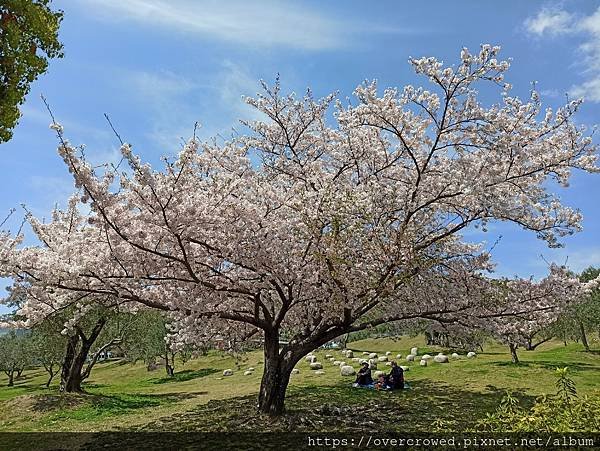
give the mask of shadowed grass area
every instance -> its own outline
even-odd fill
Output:
[[[171,377],[165,377],[151,381],[155,384],[173,383],[189,381],[190,380],[203,377],[219,372],[219,369],[209,368],[198,370],[188,370],[177,372]]]
[[[229,400],[211,401],[190,411],[159,419],[138,429],[142,431],[248,431],[331,431],[360,432],[366,429],[381,431],[399,432],[431,430],[434,424],[461,431],[474,429],[478,420],[496,408],[504,394],[504,390],[492,387],[485,393],[462,390],[443,384],[425,381],[417,381],[407,390],[379,392],[374,390],[353,389],[344,384],[331,387],[312,386],[296,387],[290,390],[287,401],[287,413],[279,418],[272,418],[255,412],[256,399],[252,396],[236,398],[234,403]],[[525,394],[517,394],[525,405],[533,403],[534,398]]]
[[[555,392],[555,368],[568,366],[580,394],[600,395],[600,355],[583,351],[582,345],[549,342],[532,351],[518,350],[522,364],[513,365],[507,348],[492,342],[474,359],[467,359],[464,355],[445,364],[430,363],[427,367],[399,358],[397,362],[409,368],[405,375],[412,389],[398,392],[381,392],[351,388],[354,377],[343,377],[326,355],[358,367],[358,362],[349,359],[338,350],[319,350],[315,352],[326,374],[317,375],[304,360],[298,363],[299,374],[292,374],[286,404],[289,413],[278,419],[266,418],[256,413],[257,395],[262,374],[262,351],[249,352],[240,359],[216,351],[187,362],[184,367],[178,362],[174,378],[166,377],[163,369],[149,372],[144,365],[112,361],[99,363],[84,386],[87,393],[79,395],[58,394],[56,380],[49,390],[44,388],[47,373],[38,369],[26,371],[27,378],[17,380],[15,387],[5,387],[6,378],[0,377],[0,431],[114,431],[118,430],[179,431],[311,431],[354,431],[365,430],[416,431],[442,429],[463,430],[473,428],[478,419],[495,410],[507,390],[513,393],[527,406],[538,395]],[[363,358],[362,352],[390,353],[390,360],[398,354],[406,355],[413,346],[419,347],[419,354],[449,351],[435,346],[426,346],[423,337],[403,337],[399,339],[371,339],[349,343],[348,348],[353,349],[355,358]],[[234,376],[222,376],[223,369],[233,369]],[[243,374],[250,366],[256,369],[248,375]],[[378,369],[389,370],[383,362]]]

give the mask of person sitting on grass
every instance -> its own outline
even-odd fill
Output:
[[[404,389],[404,380],[403,369],[397,365],[396,361],[391,361],[391,370],[387,378],[387,384],[389,388],[394,389]]]
[[[383,374],[382,374],[378,377],[378,381],[374,384],[374,388],[377,390],[385,390],[390,389],[387,376]]]
[[[371,370],[368,363],[364,362],[360,370],[358,371],[355,383],[355,385],[362,386],[368,386],[373,384],[373,380],[371,374]]]

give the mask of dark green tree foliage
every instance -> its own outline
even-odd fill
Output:
[[[30,342],[29,334],[25,333],[19,333],[12,331],[0,337],[0,371],[4,372],[8,378],[8,386],[13,386],[15,377],[18,377],[26,367],[30,366],[32,362]]]
[[[143,311],[136,314],[136,320],[132,325],[128,338],[121,346],[127,360],[134,362],[141,360],[148,366],[154,363],[157,357],[165,355],[165,337],[167,333],[165,321],[161,313],[153,311]]]
[[[161,312],[149,311],[144,311],[136,314],[135,319],[132,323],[128,334],[128,338],[121,347],[127,359],[133,362],[141,360],[147,365],[148,370],[157,367],[156,362],[157,358],[161,358],[164,362],[165,369],[168,376],[173,376],[175,368],[175,357],[176,353],[170,347],[166,340],[168,332],[167,327],[167,323]],[[186,349],[183,363],[191,357],[191,350]]]
[[[552,336],[561,339],[566,346],[568,341],[574,341],[581,342],[586,351],[590,351],[590,341],[592,337],[592,333],[597,335],[600,340],[600,289],[596,288],[592,292],[579,302],[567,308],[551,326],[546,330],[541,332],[546,336]],[[600,273],[600,268],[589,267],[579,275],[579,279],[583,282],[587,282],[596,278]]]
[[[48,59],[63,57],[62,46],[58,39],[59,26],[63,16],[62,11],[51,11],[50,6],[51,0],[1,0],[0,5],[0,143],[7,141],[12,137],[12,130],[16,125],[20,116],[19,106],[24,102],[25,97],[29,92],[31,83],[36,80],[38,76],[46,72],[48,65]]]
[[[59,372],[64,359],[67,338],[60,333],[62,326],[50,320],[46,320],[34,328],[31,333],[30,347],[34,364],[42,366],[48,374],[48,379],[45,386],[48,387],[54,378]]]
[[[597,288],[582,302],[575,307],[574,315],[576,319],[576,323],[582,343],[587,351],[590,351],[587,332],[595,330],[600,334],[600,289]],[[600,274],[600,268],[589,267],[580,274],[580,279],[583,283],[594,279]]]

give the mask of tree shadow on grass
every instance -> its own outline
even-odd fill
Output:
[[[256,395],[224,400],[215,400],[191,410],[159,419],[140,428],[146,431],[199,431],[210,432],[233,431],[256,432],[262,431],[283,432],[324,432],[328,431],[357,433],[365,430],[399,432],[432,431],[434,423],[444,425],[445,430],[459,431],[472,430],[486,414],[495,411],[506,392],[490,385],[487,392],[474,392],[429,381],[414,381],[409,390],[380,391],[352,388],[349,383],[329,387],[317,386],[290,387],[286,401],[287,411],[283,416],[274,418],[259,414],[256,409]],[[527,404],[532,404],[534,398],[522,393],[513,394]]]
[[[584,363],[580,362],[576,363],[570,362],[544,361],[540,359],[535,361],[525,362],[522,361],[516,364],[509,361],[505,362],[491,362],[486,365],[490,365],[506,367],[522,368],[526,367],[531,368],[542,368],[552,370],[559,368],[567,367],[571,370],[576,372],[583,371],[592,371],[597,372],[599,369],[599,365],[595,365],[590,363]]]
[[[84,381],[83,386],[85,389],[96,389],[105,388],[109,386],[106,384],[92,383],[85,382]]]
[[[220,370],[212,368],[206,368],[198,370],[186,370],[175,373],[173,377],[165,377],[158,379],[152,379],[150,383],[156,384],[175,383],[188,381],[193,379],[200,378],[219,372]]]
[[[140,409],[156,407],[162,405],[174,403],[208,393],[206,392],[193,392],[191,393],[136,394],[95,395],[86,393],[78,394],[57,394],[37,395],[31,407],[32,411],[45,412],[56,411],[60,418],[86,419],[97,417],[118,415]]]

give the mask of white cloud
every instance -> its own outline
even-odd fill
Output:
[[[585,251],[573,252],[567,254],[567,266],[573,270],[578,273],[591,266],[596,267],[600,267],[600,248],[594,249],[586,249]]]
[[[573,98],[578,98],[583,97],[586,101],[595,102],[600,102],[600,74],[594,76],[594,78],[580,84],[572,86],[569,91],[569,95]]]
[[[63,177],[53,176],[44,176],[34,175],[29,178],[29,185],[35,194],[32,198],[36,200],[32,203],[28,203],[25,207],[29,210],[38,218],[49,218],[51,210],[57,205],[62,208],[65,208],[71,195],[77,191],[74,185],[73,178],[68,175]]]
[[[204,139],[211,138],[219,134],[229,135],[232,127],[237,127],[240,119],[252,120],[262,118],[261,114],[243,101],[243,96],[253,96],[261,89],[258,78],[250,73],[244,65],[227,60],[212,74],[205,74],[193,80],[169,71],[150,72],[142,71],[120,71],[128,94],[133,96],[135,103],[143,108],[150,123],[148,135],[153,142],[157,144],[169,154],[175,153],[182,142],[192,137],[195,121],[199,122],[201,126],[197,134]]]
[[[206,86],[170,71],[149,72],[145,71],[124,71],[120,70],[126,91],[145,112],[145,119],[150,122],[149,137],[162,148],[172,151],[176,149],[180,138],[188,139],[192,134],[195,120],[197,120],[193,113],[193,99],[197,98],[198,90],[207,88]],[[122,137],[127,141],[127,136]]]
[[[565,265],[574,272],[579,273],[591,266],[596,267],[600,267],[600,247],[592,247],[594,246],[583,249],[575,248],[570,249],[566,248],[558,249],[553,252],[546,251],[544,254],[531,262],[531,267],[547,268],[549,262],[555,263],[561,265]]]
[[[154,27],[201,35],[248,46],[289,47],[308,50],[317,50],[337,48],[346,45],[345,35],[347,28],[343,22],[324,17],[319,12],[301,4],[274,0],[264,0],[260,2],[252,2],[241,0],[230,0],[223,2],[213,0],[200,2],[189,0],[85,0],[86,9],[100,19],[115,21],[130,21]]]
[[[574,15],[558,8],[543,7],[535,17],[527,18],[524,24],[527,31],[531,34],[541,36],[545,34],[554,35],[559,35],[572,32],[575,19]]]
[[[231,105],[232,109],[231,112],[236,115],[235,120],[240,119],[250,120],[261,119],[265,119],[264,115],[246,103],[242,98],[253,96],[261,90],[260,85],[258,80],[250,75],[247,69],[240,65],[228,60],[224,61],[222,70],[218,77],[222,81],[218,88],[220,98],[225,105]]]
[[[573,86],[568,93],[574,97],[582,97],[591,102],[600,102],[600,7],[591,15],[583,18],[579,21],[577,29],[586,36],[586,41],[579,47],[583,55],[582,62],[584,69],[584,73],[587,78],[584,82]]]
[[[77,120],[74,120],[69,117],[64,115],[61,111],[54,110],[53,113],[57,122],[63,125],[67,138],[71,138],[83,139],[87,142],[92,141],[96,141],[100,142],[105,141],[111,137],[112,133],[109,128],[103,129],[93,126],[89,126]],[[55,132],[48,128],[52,121],[50,114],[41,106],[40,108],[33,106],[30,101],[21,107],[21,111],[22,115],[20,121],[34,123],[43,127],[49,135],[56,136]]]
[[[538,36],[554,36],[570,34],[584,39],[578,48],[580,56],[577,62],[582,68],[583,82],[573,85],[569,90],[569,95],[573,98],[583,97],[586,101],[600,103],[600,8],[588,16],[574,14],[559,8],[546,6],[541,9],[536,16],[528,18],[524,24],[528,33]]]
[[[580,23],[581,28],[587,31],[596,35],[600,35],[600,8],[591,15],[582,19]]]
[[[128,72],[129,81],[137,91],[146,97],[159,102],[163,101],[166,97],[170,97],[185,94],[197,87],[195,83],[170,71],[162,71],[153,73],[144,71]]]

